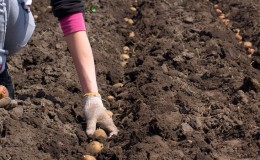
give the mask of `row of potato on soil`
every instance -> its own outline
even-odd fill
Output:
[[[236,32],[235,37],[239,42],[239,43],[243,43],[243,44],[247,51],[247,55],[250,57],[255,53],[255,49],[253,47],[252,43],[248,41],[246,41],[242,42],[243,38],[240,34],[240,29],[235,29],[234,31]],[[224,13],[222,11],[217,4],[214,4],[213,7],[218,15],[218,18],[227,26],[231,25],[230,24],[230,20],[227,18],[226,17]]]

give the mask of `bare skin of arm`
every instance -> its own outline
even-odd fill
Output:
[[[76,68],[82,89],[83,93],[96,92],[98,92],[98,88],[96,78],[95,67],[93,55],[92,51],[88,37],[86,33],[86,31],[78,31],[65,36],[66,41],[71,54]]]

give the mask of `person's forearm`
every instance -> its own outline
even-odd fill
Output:
[[[95,67],[93,55],[91,47],[87,36],[86,31],[79,31],[65,36],[65,39],[68,45],[68,47],[72,56],[79,78],[82,88],[83,93],[94,92],[98,92],[98,89],[96,79]]]

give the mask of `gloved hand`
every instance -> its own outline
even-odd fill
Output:
[[[84,102],[84,111],[86,119],[87,127],[86,131],[87,135],[92,136],[96,129],[96,125],[97,125],[101,126],[99,127],[105,130],[109,133],[109,137],[113,136],[111,135],[116,135],[118,134],[118,130],[114,123],[112,119],[107,113],[106,111],[107,111],[102,102],[101,96],[99,94],[97,95],[85,95],[83,102]]]
[[[11,103],[11,98],[7,97],[4,97],[0,99],[0,108],[7,108]]]
[[[0,101],[0,108],[3,108],[7,110],[10,110],[18,106],[17,101],[13,99],[12,99],[9,97],[3,97],[5,98],[1,98]]]

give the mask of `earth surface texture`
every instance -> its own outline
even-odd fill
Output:
[[[254,160],[259,159],[260,151],[260,22],[260,0],[209,1],[205,0],[115,0],[111,1],[101,0],[85,1],[86,10],[85,14],[88,36],[93,49],[96,65],[97,78],[100,92],[104,100],[104,105],[114,113],[113,118],[120,131],[118,136],[107,139],[96,139],[104,144],[104,149],[98,154],[93,155],[99,160],[174,160]],[[86,147],[91,140],[85,133],[86,124],[83,113],[82,94],[77,75],[57,20],[52,14],[48,0],[36,0],[31,7],[33,15],[37,15],[35,32],[27,46],[19,53],[8,59],[8,67],[14,83],[18,107],[11,110],[0,109],[0,160],[80,160],[84,154],[88,154]],[[214,8],[215,3],[230,21],[227,25],[222,22]],[[252,42],[255,52],[250,58],[243,44],[246,40]],[[125,53],[131,58],[120,60],[124,45],[131,49]],[[235,39],[236,29],[240,29],[241,41]],[[134,24],[127,23],[124,18],[133,18]],[[96,5],[96,13],[89,9],[91,5]],[[118,83],[122,83],[123,87],[117,88],[112,86]],[[130,39],[129,32],[134,32],[135,36]],[[114,96],[115,100],[109,100],[106,96]],[[130,6],[136,7],[136,11],[131,11]]]

